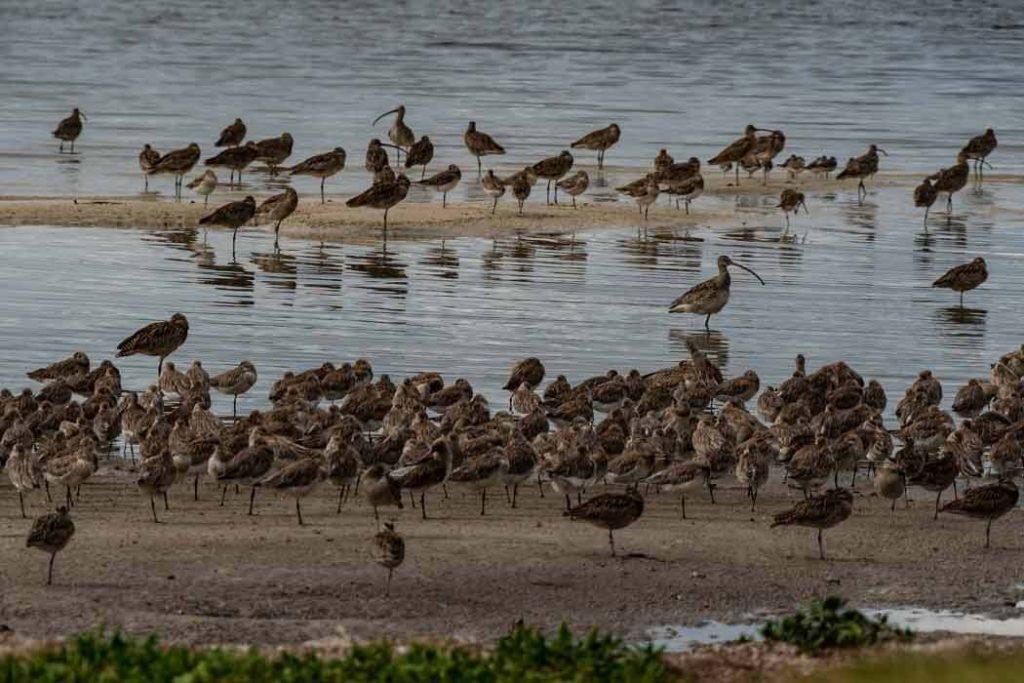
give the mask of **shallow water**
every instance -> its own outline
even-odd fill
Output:
[[[25,385],[24,371],[83,348],[96,360],[110,356],[118,341],[144,323],[182,310],[192,322],[188,343],[171,359],[183,366],[196,357],[213,373],[249,357],[260,370],[260,383],[247,399],[249,408],[263,404],[271,382],[284,371],[365,357],[395,378],[429,369],[467,378],[497,404],[505,400],[501,388],[511,362],[531,354],[544,359],[550,380],[562,372],[575,381],[614,368],[650,371],[687,357],[687,338],[707,348],[730,376],[754,367],[766,385],[788,378],[795,353],[804,352],[812,368],[840,357],[887,387],[891,406],[920,369],[930,367],[946,386],[946,405],[967,377],[987,375],[990,361],[1020,344],[1018,293],[1024,285],[1024,274],[1017,266],[1024,248],[1021,220],[1006,218],[991,207],[1022,204],[1021,188],[994,184],[964,198],[952,220],[936,219],[924,234],[918,217],[894,200],[905,188],[883,188],[858,207],[852,193],[811,195],[812,214],[795,222],[790,238],[784,239],[769,200],[742,199],[736,228],[638,232],[634,229],[516,238],[391,243],[385,253],[382,248],[284,238],[278,256],[266,231],[249,229],[239,236],[237,261],[231,262],[230,232],[170,231],[30,227],[0,229],[0,249],[7,258],[0,274],[4,303],[0,324],[0,386]],[[706,335],[699,316],[667,314],[667,305],[683,290],[714,273],[714,260],[723,252],[756,270],[768,284],[763,287],[741,270],[734,273],[732,300]],[[931,281],[951,266],[980,253],[989,261],[990,281],[968,295],[962,310],[953,292],[930,288]],[[135,357],[119,360],[129,386],[140,387],[155,376],[155,359]]]
[[[1024,5],[1008,0],[981,4],[940,6],[926,2],[811,3],[783,11],[773,2],[640,4],[624,15],[621,3],[602,1],[340,5],[332,2],[279,3],[266,0],[238,3],[83,0],[53,0],[33,3],[0,2],[0,45],[0,194],[124,194],[142,189],[135,156],[145,141],[164,151],[196,141],[209,153],[221,127],[240,114],[256,139],[289,131],[296,137],[294,160],[341,145],[349,151],[349,170],[332,186],[348,193],[367,182],[360,165],[368,138],[384,135],[386,124],[369,125],[376,115],[404,101],[414,132],[430,134],[437,148],[434,166],[473,165],[460,140],[467,120],[475,119],[509,148],[500,165],[509,169],[557,152],[580,134],[616,120],[624,127],[623,140],[608,156],[609,164],[646,166],[660,147],[668,146],[677,157],[706,157],[737,136],[747,122],[787,131],[787,150],[810,156],[828,152],[843,160],[876,141],[891,153],[882,168],[916,170],[948,165],[963,141],[993,125],[1002,141],[992,160],[999,171],[1020,172],[1024,73],[1019,67]],[[76,105],[90,116],[75,157],[59,156],[50,131]],[[265,175],[248,175],[258,190],[266,188]],[[166,194],[170,181],[156,180],[152,189]],[[313,192],[316,182],[305,178],[298,186]]]

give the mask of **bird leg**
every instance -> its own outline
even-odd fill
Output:
[[[18,494],[19,496],[19,500],[22,518],[26,518],[26,514],[24,504],[23,493],[19,490]]]
[[[339,488],[339,494],[338,501],[337,510],[336,514],[340,515],[342,507],[344,492],[344,488]],[[376,513],[376,507],[375,510]]]
[[[614,558],[616,555],[613,534],[613,530],[609,529],[609,541],[611,550],[611,554]]]
[[[198,501],[198,490],[199,474],[197,473],[194,478],[194,501]]]
[[[492,207],[492,215],[494,215],[496,211],[496,207],[498,202],[498,197],[495,197],[494,200]]]
[[[165,511],[169,511],[168,495],[166,490],[164,491],[163,492],[163,500],[165,504]]]
[[[681,501],[680,499],[681,507],[681,519],[686,519],[685,510],[685,494],[681,494]]]
[[[253,515],[253,507],[256,490],[256,486],[252,486],[251,489],[250,501],[249,506],[248,515]]]
[[[446,192],[447,191],[443,192],[443,208],[446,208]]]
[[[222,496],[220,504],[221,508],[222,507],[224,506],[226,497],[227,490],[228,488],[226,484],[222,488]]]
[[[390,592],[390,588],[392,577],[393,572],[393,568],[388,567],[388,575],[386,585],[385,597],[389,596]]]
[[[513,487],[512,504],[512,508],[516,510],[517,504],[517,500],[518,484],[514,484]]]
[[[481,516],[485,516],[486,506],[486,488],[481,490],[481,513],[480,511]]]
[[[990,547],[990,529],[992,521],[992,518],[989,518],[986,525],[986,538],[985,547],[986,549]]]
[[[275,226],[275,240],[274,247],[276,251],[279,251],[279,231],[282,220],[278,220]]]
[[[155,497],[151,494],[150,499],[151,497],[151,509],[154,523],[159,523],[156,512]]]
[[[940,490],[937,495],[936,499],[935,508],[933,519],[937,520],[939,511],[940,502],[942,491]]]
[[[321,187],[320,185],[321,193],[322,205],[325,204],[325,201],[324,186],[326,178],[325,177],[321,179]]]
[[[550,196],[551,184],[551,179],[548,179],[548,180],[546,188],[546,204],[550,206],[551,204]]]
[[[48,573],[47,586],[52,585],[53,566],[56,554],[56,552],[52,552],[50,557],[48,569]]]
[[[298,524],[303,527],[303,521],[302,517],[301,512],[300,498],[296,497],[296,508],[298,519]]]
[[[420,506],[422,519],[425,520],[427,519],[425,508],[425,490],[421,491],[420,500]]]
[[[818,529],[817,537],[819,548],[819,553],[820,559],[824,560],[825,556],[823,551],[822,536],[822,529]]]

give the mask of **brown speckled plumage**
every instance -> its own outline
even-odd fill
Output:
[[[75,526],[68,513],[68,508],[61,506],[56,511],[41,516],[34,521],[26,542],[26,547],[33,547],[50,554],[47,585],[52,585],[53,564],[56,553],[62,550],[74,536]]]
[[[224,128],[221,132],[215,144],[215,147],[232,147],[240,145],[244,139],[247,131],[246,125],[240,118],[236,118],[233,122]]]
[[[161,321],[152,323],[140,329],[118,344],[117,357],[140,354],[160,357],[158,377],[162,369],[163,359],[171,354],[184,343],[187,338],[189,327],[187,318],[182,313],[176,313],[167,321]]]
[[[612,493],[602,494],[591,498],[580,505],[571,508],[563,512],[563,516],[568,516],[573,520],[582,520],[600,528],[607,529],[609,533],[609,540],[612,557],[616,554],[613,535],[613,531],[631,525],[641,516],[644,510],[644,500],[635,489],[629,489],[623,493]]]
[[[992,521],[1001,517],[1016,507],[1019,495],[1018,487],[1012,482],[1003,480],[996,483],[973,487],[964,493],[960,499],[948,502],[942,507],[941,511],[987,520],[985,548],[990,546],[990,529]]]
[[[820,558],[825,559],[822,542],[822,531],[837,525],[848,518],[852,512],[853,496],[849,490],[841,489],[831,489],[820,495],[812,496],[805,500],[798,502],[792,509],[775,514],[771,526],[792,525],[814,528],[818,530],[818,541]]]
[[[947,288],[960,293],[960,301],[962,306],[964,292],[972,290],[986,281],[988,276],[986,263],[983,258],[978,257],[968,263],[960,265],[951,269],[933,283],[932,287]]]
[[[606,127],[593,131],[581,137],[571,144],[571,148],[581,148],[598,152],[598,169],[602,169],[604,160],[605,152],[611,147],[617,143],[620,138],[621,132],[620,128],[615,122]]]
[[[385,529],[374,536],[372,550],[372,556],[375,562],[388,570],[388,576],[386,585],[385,596],[390,595],[390,588],[393,571],[403,563],[405,555],[405,544],[403,539],[395,530],[394,524],[389,522],[384,525]]]

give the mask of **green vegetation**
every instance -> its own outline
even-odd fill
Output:
[[[854,609],[844,609],[845,600],[833,595],[821,600],[813,600],[804,608],[799,609],[793,614],[778,620],[768,621],[759,631],[766,640],[785,642],[794,645],[806,653],[816,653],[824,649],[842,647],[858,647],[867,646],[895,639],[910,640],[913,636],[913,631],[890,626],[884,616],[878,619],[872,619]]]
[[[553,637],[546,637],[535,629],[518,625],[490,651],[430,645],[413,645],[400,652],[386,641],[352,648],[343,659],[324,659],[311,654],[302,656],[284,654],[270,659],[254,651],[196,650],[184,647],[160,645],[154,636],[144,640],[98,632],[81,635],[61,648],[44,650],[21,656],[9,655],[0,660],[0,682],[30,681],[34,683],[143,682],[205,683],[215,681],[237,682],[362,681],[414,682],[423,681],[539,682],[548,681],[660,681],[669,679],[658,651],[650,647],[630,649],[617,638],[592,632],[583,638],[575,638],[564,624]]]

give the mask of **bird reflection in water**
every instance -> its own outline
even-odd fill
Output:
[[[460,262],[458,251],[451,247],[446,246],[446,241],[442,240],[439,247],[433,245],[427,249],[421,262],[426,268],[426,273],[446,279],[457,279]]]
[[[277,251],[266,253],[254,253],[252,258],[253,262],[260,271],[270,276],[263,280],[272,288],[292,291],[297,288],[297,277],[298,271],[296,257]]]
[[[987,309],[960,307],[962,306],[952,306],[937,309],[936,314],[936,320],[941,324],[949,324],[961,326],[969,326],[977,328],[977,332],[966,335],[979,338],[983,336],[984,329],[987,319]],[[962,336],[959,332],[957,336]]]
[[[720,330],[713,330],[696,332],[678,328],[669,329],[668,339],[670,351],[685,358],[690,356],[689,345],[692,344],[702,351],[720,368],[724,370],[728,367],[730,345],[727,337]]]
[[[866,242],[873,242],[876,238],[878,223],[878,211],[879,207],[876,202],[865,199],[862,203],[848,201],[840,204],[841,214],[847,227],[844,231],[852,234],[861,238]]]

